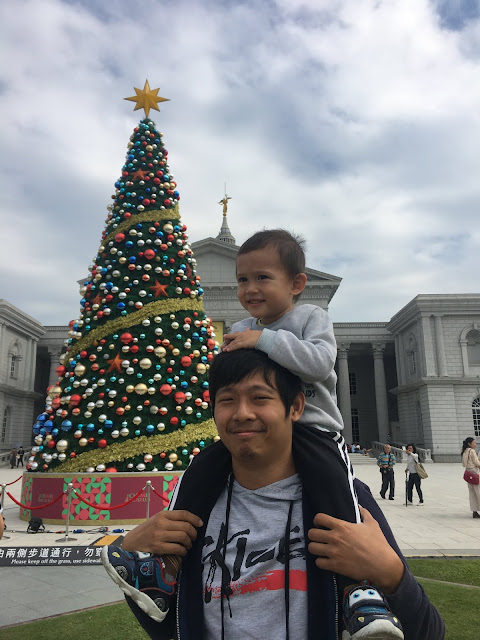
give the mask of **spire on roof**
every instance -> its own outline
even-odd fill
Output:
[[[229,244],[236,244],[235,238],[234,238],[229,229],[227,220],[227,216],[228,200],[233,199],[226,195],[226,187],[225,185],[225,193],[224,198],[220,200],[218,204],[221,204],[223,207],[223,219],[221,229],[219,235],[215,238]]]

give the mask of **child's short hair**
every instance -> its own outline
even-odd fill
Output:
[[[277,249],[278,253],[288,275],[293,278],[299,273],[305,273],[305,254],[304,250],[305,244],[303,237],[282,229],[267,229],[256,233],[245,241],[241,246],[237,255],[247,254],[252,251],[265,248],[268,246],[273,246]]]
[[[269,246],[275,247],[278,252],[281,261],[289,277],[294,278],[297,274],[305,272],[305,240],[302,236],[295,234],[283,229],[265,229],[254,234],[243,243],[238,251],[237,256],[249,253],[256,250],[263,249]],[[294,296],[294,303],[298,300],[301,294]]]

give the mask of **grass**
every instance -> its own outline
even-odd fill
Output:
[[[100,638],[113,638],[133,640],[148,640],[148,636],[139,625],[126,603],[107,605],[77,613],[61,615],[56,617],[6,628],[0,630],[0,637],[4,640],[24,640],[28,638],[36,640],[83,640],[87,638],[95,639]]]
[[[478,637],[478,620],[476,614],[480,600],[480,559],[415,559],[409,560],[409,565],[428,595],[431,601],[441,613],[446,623],[446,640],[468,640]],[[96,608],[78,613],[69,614],[8,628],[1,629],[1,640],[24,640],[31,637],[37,640],[82,640],[86,638],[100,638],[104,637],[134,640],[145,640],[149,637],[141,629],[125,602]]]
[[[480,559],[456,558],[447,558],[437,559],[433,558],[431,559],[410,559],[408,563],[412,571],[417,578],[427,578],[467,585],[472,585],[480,587]]]

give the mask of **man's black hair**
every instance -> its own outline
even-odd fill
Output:
[[[298,393],[302,391],[302,383],[300,378],[271,359],[263,352],[253,349],[240,349],[230,352],[223,352],[215,356],[210,366],[209,373],[209,382],[210,400],[214,411],[216,394],[221,388],[235,384],[257,373],[261,373],[266,384],[273,388],[276,388],[285,407],[285,411],[287,415]]]
[[[293,234],[286,230],[282,229],[267,229],[256,233],[245,241],[241,246],[236,257],[250,252],[268,247],[274,247],[278,252],[280,260],[288,276],[293,279],[297,274],[305,272],[305,240],[299,235]],[[298,300],[301,294],[294,296],[294,303]]]

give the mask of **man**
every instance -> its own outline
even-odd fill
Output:
[[[377,459],[377,464],[380,468],[380,471],[382,475],[382,484],[380,492],[381,499],[385,499],[387,490],[389,489],[389,500],[394,500],[395,481],[394,476],[394,466],[396,462],[395,456],[391,451],[391,445],[387,443],[384,447],[384,451]]]
[[[363,523],[353,524],[324,514],[312,507],[314,493],[327,501],[333,490],[325,483],[317,483],[318,459],[309,456],[292,436],[294,424],[302,414],[305,401],[299,378],[256,350],[243,349],[230,353],[222,353],[215,358],[210,368],[210,397],[221,441],[208,447],[194,459],[178,485],[169,510],[157,514],[127,534],[122,544],[124,551],[136,550],[161,555],[164,560],[162,577],[171,576],[164,584],[163,621],[157,623],[128,598],[131,608],[150,637],[162,640],[174,637],[181,640],[260,638],[317,639],[336,640],[344,625],[338,616],[342,595],[338,593],[335,573],[349,575],[355,581],[366,579],[380,588],[387,596],[389,607],[401,621],[406,640],[441,640],[444,636],[444,622],[406,566],[386,521],[365,485],[355,479]],[[182,557],[182,569],[173,595],[176,569],[168,559],[172,556]],[[196,502],[195,513],[182,507]],[[343,638],[351,638],[345,630]]]

